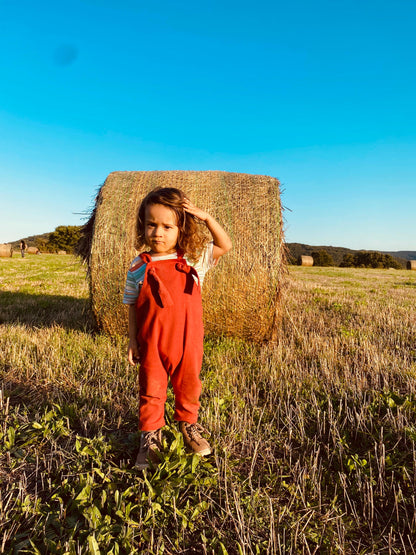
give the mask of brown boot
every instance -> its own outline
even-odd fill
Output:
[[[198,455],[205,456],[211,454],[211,448],[208,442],[201,436],[201,432],[207,431],[199,424],[197,423],[192,424],[182,421],[179,426],[180,430],[183,435],[184,443],[188,448]]]
[[[146,431],[141,433],[139,451],[136,460],[135,467],[139,470],[143,470],[148,468],[150,463],[155,467],[160,461],[158,454],[161,450],[161,429],[153,431]]]

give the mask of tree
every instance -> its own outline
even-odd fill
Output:
[[[355,258],[353,254],[349,253],[348,253],[344,255],[342,260],[340,264],[340,267],[354,267],[355,265]]]
[[[314,261],[314,266],[334,266],[334,261],[331,255],[325,250],[320,250],[318,251],[312,252],[312,256]]]
[[[400,269],[401,267],[400,263],[390,255],[378,252],[360,251],[354,254],[346,254],[341,262],[340,267],[350,267],[373,268],[391,268]]]
[[[49,239],[47,245],[48,250],[57,251],[64,250],[70,253],[73,253],[76,245],[80,238],[80,234],[81,226],[59,226],[49,235]]]
[[[47,238],[43,237],[39,237],[35,239],[35,245],[39,250],[39,251],[43,253],[48,252],[54,252],[54,250],[52,246],[50,246],[49,241]]]

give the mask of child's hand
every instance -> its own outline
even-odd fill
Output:
[[[183,205],[186,212],[194,216],[204,222],[212,236],[213,240],[213,256],[214,260],[218,260],[221,256],[229,251],[232,247],[231,239],[219,223],[208,213],[193,205],[189,199],[185,198]]]
[[[208,213],[193,205],[189,199],[185,199],[183,206],[185,210],[185,211],[201,220],[201,221],[206,222],[209,217]]]
[[[137,342],[138,341],[130,341],[128,347],[128,351],[127,351],[129,363],[134,366],[134,365],[138,364],[139,360],[139,348]]]

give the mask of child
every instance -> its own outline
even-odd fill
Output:
[[[152,191],[142,200],[137,219],[137,249],[146,245],[150,250],[134,258],[128,272],[123,302],[129,305],[129,335],[128,360],[132,365],[140,361],[139,382],[139,427],[141,431],[140,445],[136,463],[136,468],[143,469],[158,462],[157,452],[161,447],[161,428],[165,425],[164,407],[167,396],[167,385],[170,377],[175,397],[175,408],[174,419],[178,421],[187,447],[201,456],[211,454],[210,444],[200,435],[203,429],[197,422],[201,387],[199,378],[203,353],[203,336],[201,287],[205,274],[232,245],[229,236],[214,218],[191,203],[178,188],[160,188]],[[199,221],[204,222],[212,237],[212,241],[208,243]]]

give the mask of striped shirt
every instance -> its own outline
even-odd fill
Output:
[[[145,275],[146,265],[138,255],[132,262],[128,271],[125,286],[123,300],[123,304],[134,305],[138,297]],[[198,274],[201,286],[201,288],[207,271],[213,267],[216,262],[213,257],[213,242],[209,242],[198,261],[195,264],[184,257],[188,264],[194,267]],[[152,256],[152,261],[176,259],[177,257],[177,253],[159,256]]]

